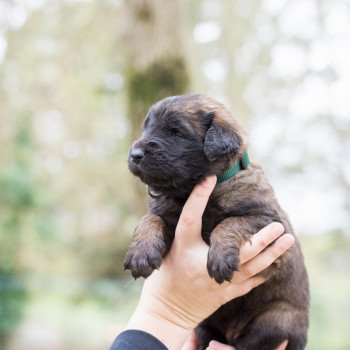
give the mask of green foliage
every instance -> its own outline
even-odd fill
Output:
[[[34,210],[36,206],[35,194],[37,189],[35,184],[29,174],[29,166],[27,162],[22,159],[21,153],[28,151],[23,148],[30,147],[29,137],[21,128],[15,139],[18,156],[16,165],[0,173],[0,203],[1,208],[0,221],[1,226],[0,235],[0,347],[4,345],[8,336],[17,324],[21,317],[23,305],[25,301],[26,292],[24,284],[19,280],[19,274],[23,267],[20,262],[19,255],[21,248],[21,241],[22,229],[27,222],[26,218],[26,214]]]
[[[22,304],[25,293],[23,286],[16,286],[15,279],[18,268],[18,261],[16,253],[19,242],[19,234],[18,230],[21,218],[14,214],[4,218],[3,216],[0,234],[0,347],[4,345],[7,337],[20,319]],[[22,206],[27,207],[31,205],[33,199],[31,192],[26,185],[26,182],[18,171],[14,171],[0,176],[0,188],[2,189],[0,199],[2,206],[6,212],[13,209],[13,214],[21,210]]]
[[[14,276],[14,273],[4,272],[0,270],[0,350],[5,346],[6,340],[20,320],[22,315],[22,311],[25,304],[27,294],[26,289],[23,283],[19,278]]]
[[[44,203],[41,200],[43,187],[35,176],[33,162],[35,158],[36,146],[34,140],[32,126],[32,119],[30,113],[24,113],[14,108],[15,115],[12,119],[12,128],[6,143],[6,147],[0,151],[7,161],[5,165],[0,171],[0,348],[2,348],[20,320],[27,300],[27,289],[22,277],[29,269],[23,258],[26,253],[25,241],[27,232],[39,232]]]
[[[34,205],[34,196],[35,198],[34,189],[30,186],[31,179],[22,171],[19,166],[0,175],[0,186],[2,190],[0,193],[0,201],[7,204],[10,208],[15,209],[22,209],[29,208]]]

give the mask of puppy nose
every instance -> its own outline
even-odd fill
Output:
[[[145,155],[145,151],[141,148],[140,148],[136,147],[138,148],[133,148],[130,154],[131,157],[133,162],[136,164],[139,164],[144,156]]]

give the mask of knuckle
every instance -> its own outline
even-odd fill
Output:
[[[245,266],[243,270],[244,275],[249,278],[255,275],[255,273],[251,266],[247,265],[249,266]]]
[[[203,199],[207,197],[208,194],[207,193],[206,189],[204,188],[199,187],[198,189],[197,187],[194,193],[195,197],[199,199]]]
[[[195,220],[193,220],[195,219],[189,216],[183,216],[181,219],[180,224],[185,227],[189,227],[193,225]]]

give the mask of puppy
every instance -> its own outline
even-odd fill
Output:
[[[172,243],[177,222],[184,203],[195,185],[209,175],[218,175],[218,182],[210,198],[203,217],[202,237],[209,246],[207,266],[209,275],[218,283],[231,280],[234,272],[240,269],[239,252],[240,245],[271,222],[281,222],[285,228],[285,233],[295,234],[287,216],[278,203],[272,189],[259,166],[248,160],[246,135],[225,106],[213,98],[198,94],[169,97],[162,100],[151,107],[145,119],[142,136],[131,148],[128,163],[131,172],[148,185],[150,213],[144,216],[136,230],[125,259],[125,268],[130,270],[134,277],[148,277],[154,269],[159,268]],[[224,305],[196,328],[200,349],[205,349],[212,339],[232,345],[238,349],[272,350],[288,339],[288,349],[304,349],[307,341],[309,294],[308,280],[299,244],[297,240],[291,249],[263,272],[268,281],[241,298],[237,298]]]

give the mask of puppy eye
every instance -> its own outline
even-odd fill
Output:
[[[173,128],[171,129],[170,130],[171,134],[174,136],[180,137],[183,138],[186,136],[177,129]]]

